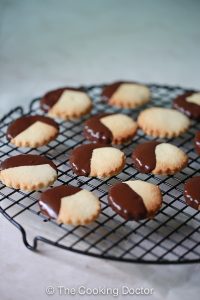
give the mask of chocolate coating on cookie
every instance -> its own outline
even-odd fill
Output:
[[[55,187],[46,191],[42,193],[39,201],[39,205],[42,213],[53,219],[57,219],[60,209],[61,203],[61,199],[64,197],[73,195],[82,190],[78,187],[76,187],[69,185],[60,185],[62,186]]]
[[[114,211],[126,220],[138,220],[146,218],[148,214],[147,210],[144,204],[144,202],[141,196],[139,195],[125,183],[119,183],[115,185],[109,190],[108,198],[108,202]]]
[[[88,176],[90,173],[90,164],[92,156],[93,149],[105,147],[105,145],[104,144],[96,143],[94,144],[86,144],[79,146],[73,150],[70,158],[70,162],[73,172],[80,176]]]
[[[46,112],[48,112],[58,101],[63,93],[64,92],[67,90],[72,91],[76,91],[83,92],[83,89],[79,88],[80,89],[68,87],[63,87],[65,88],[60,88],[46,93],[41,100],[40,103],[41,108]]]
[[[196,151],[200,156],[200,131],[198,131],[195,136],[195,147]]]
[[[127,82],[120,81],[116,82],[106,86],[103,90],[102,92],[102,96],[104,101],[108,101],[120,86],[121,84],[128,83],[135,83],[133,82]]]
[[[83,133],[86,138],[87,139],[93,142],[98,142],[106,144],[110,144],[112,141],[113,137],[112,133],[100,120],[101,118],[112,115],[113,114],[109,114],[103,113],[92,117],[86,121],[84,127],[84,131]]]
[[[160,142],[152,141],[151,141],[139,145],[135,148],[132,154],[133,164],[134,166],[139,172],[144,173],[151,173],[151,171],[155,169],[156,165],[156,157],[155,152],[156,146],[160,144]]]
[[[3,170],[16,167],[25,166],[43,165],[46,164],[50,165],[51,167],[57,171],[57,169],[55,165],[52,161],[45,157],[44,156],[27,154],[22,154],[20,155],[19,155],[7,158],[7,159],[2,162],[1,161],[0,169]]]
[[[195,209],[200,210],[200,176],[195,176],[197,177],[193,177],[186,181],[184,188],[184,196],[187,204]]]
[[[192,96],[195,92],[194,91],[190,91],[178,96],[175,99],[173,103],[173,107],[180,111],[186,115],[191,118],[198,119],[200,119],[200,105],[196,104],[197,103],[192,103],[187,101],[187,97],[188,97]]]
[[[57,123],[52,119],[48,117],[37,115],[33,116],[25,116],[18,119],[11,123],[12,124],[8,127],[7,134],[7,139],[10,140],[13,138],[14,138],[19,134],[25,130],[36,122],[38,122],[38,121],[49,125],[54,127],[58,131],[59,131],[59,127]]]

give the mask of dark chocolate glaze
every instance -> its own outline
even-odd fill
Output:
[[[149,173],[156,168],[156,159],[155,150],[156,146],[160,144],[160,142],[155,141],[151,141],[139,145],[135,148],[132,154],[133,164],[134,166],[139,172],[144,173]]]
[[[19,155],[7,158],[7,159],[2,162],[1,161],[1,165],[0,169],[3,170],[16,167],[23,166],[28,166],[39,165],[48,164],[57,171],[57,169],[55,165],[52,161],[45,157],[44,156],[27,154],[22,154],[20,155]]]
[[[41,194],[39,202],[39,205],[42,213],[48,216],[48,217],[56,219],[58,216],[60,209],[61,204],[61,200],[63,197],[70,196],[82,190],[78,187],[76,187],[69,185],[60,185],[62,186],[55,187],[46,191]]]
[[[191,91],[189,92],[187,92],[182,95],[180,95],[176,98],[175,99],[173,103],[173,107],[185,114],[189,117],[192,118],[196,119],[200,119],[200,105],[186,101],[186,98],[197,92]]]
[[[108,144],[112,143],[113,137],[112,132],[102,123],[101,123],[100,119],[107,116],[112,115],[113,114],[109,114],[103,113],[94,116],[87,120],[84,125],[84,129],[83,133],[85,137],[85,138],[93,142],[99,142],[101,143]]]
[[[126,83],[130,83],[128,82],[118,81],[106,86],[103,90],[101,95],[102,95],[104,101],[108,101],[120,86],[121,84]]]
[[[128,184],[124,183],[118,183],[112,187],[109,191],[108,198],[108,202],[112,209],[118,214],[126,220],[138,220],[146,218],[148,215],[148,213],[143,201],[142,197],[129,187]]]
[[[195,176],[197,177],[193,177],[186,181],[184,188],[184,193],[185,199],[187,204],[195,209],[200,210],[200,176]]]
[[[58,130],[56,131],[59,131],[59,127],[57,123],[52,119],[48,117],[36,115],[34,116],[25,116],[18,119],[11,123],[11,124],[8,128],[7,132],[7,136],[8,140],[12,140],[11,139],[16,137],[19,134],[25,130],[33,124],[38,121],[45,123],[52,126]]]
[[[42,109],[46,112],[48,112],[57,102],[61,96],[63,92],[67,90],[83,92],[83,89],[79,88],[65,87],[64,88],[60,88],[46,93],[43,97],[40,102],[41,109]]]
[[[80,176],[88,176],[90,173],[90,164],[92,156],[93,149],[105,147],[106,146],[104,144],[96,143],[93,144],[86,144],[79,146],[74,149],[73,150],[70,158],[70,162],[73,172]]]
[[[198,131],[195,136],[195,147],[196,151],[200,156],[200,131]]]

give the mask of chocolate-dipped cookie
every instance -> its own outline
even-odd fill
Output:
[[[149,88],[147,86],[140,84],[132,82],[127,82],[119,81],[121,82],[116,82],[112,84],[107,85],[103,90],[102,93],[102,98],[103,100],[108,102],[108,104],[122,108],[134,108],[144,104],[150,101],[150,97],[151,97]]]
[[[119,173],[123,169],[125,162],[125,156],[123,152],[115,148],[106,146],[104,144],[96,143],[91,144],[86,144],[76,147],[72,152],[70,158],[70,162],[72,169],[76,174],[81,176],[110,177]]]
[[[159,187],[154,185],[150,183],[139,180],[135,180],[133,181],[129,181],[118,183],[111,187],[108,194],[108,202],[111,208],[118,214],[126,220],[136,220],[136,221],[147,218],[152,218],[157,212],[160,208],[162,204],[162,195]]]
[[[42,213],[46,215],[50,218],[55,219],[59,223],[78,225],[84,225],[90,223],[95,220],[98,216],[100,212],[100,201],[93,193],[83,189],[69,185],[63,185],[48,190],[42,193],[39,201],[39,205]]]
[[[92,117],[85,122],[84,127],[84,136],[90,141],[94,142],[98,142],[106,144],[121,144],[126,142],[133,138],[136,133],[137,129],[137,123],[133,119],[126,115],[122,114],[99,114]]]
[[[187,180],[184,186],[184,195],[186,203],[193,208],[197,210],[200,210],[200,176],[196,176]]]
[[[174,108],[175,108],[187,115],[188,117],[196,119],[200,119],[200,92],[198,92],[190,91],[176,97],[173,103]]]
[[[150,141],[145,143],[137,145],[133,151],[132,156],[134,166],[139,172],[144,173],[150,173],[160,175],[165,175],[174,174],[186,167],[188,161],[188,157],[182,150],[175,146],[171,144],[167,143],[163,143],[155,141]]]
[[[33,147],[33,148],[41,146],[48,144],[51,140],[55,139],[59,131],[59,127],[57,123],[52,119],[44,116],[36,115],[34,116],[24,116],[16,120],[10,124],[7,130],[7,139],[13,144],[18,147]]]
[[[23,154],[8,158],[1,163],[0,168],[1,169],[0,174],[0,178],[3,183],[7,186],[12,188],[25,190],[29,191],[36,190],[46,187],[52,184],[56,180],[57,176],[57,169],[54,163],[50,160],[43,156],[37,155]]]
[[[40,103],[41,104],[41,108],[51,116],[54,117],[58,117],[65,120],[67,119],[71,119],[78,118],[90,112],[90,111],[92,107],[92,102],[88,95],[81,89],[69,88],[66,87],[51,91],[45,94]]]
[[[195,135],[195,149],[198,155],[199,154],[200,156],[200,131],[197,131]]]

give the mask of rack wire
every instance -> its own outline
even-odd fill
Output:
[[[199,212],[186,205],[183,196],[183,185],[186,180],[195,175],[199,175],[200,165],[200,158],[194,151],[193,137],[196,131],[200,129],[200,125],[197,121],[193,121],[189,131],[177,138],[167,140],[185,151],[189,157],[189,165],[182,171],[172,176],[158,176],[146,174],[141,174],[133,168],[131,157],[132,150],[137,144],[152,139],[139,130],[135,138],[129,143],[119,147],[127,155],[127,162],[123,171],[118,175],[105,180],[76,176],[71,170],[68,161],[70,153],[74,147],[86,142],[82,134],[83,124],[87,117],[73,121],[63,121],[57,120],[60,126],[60,133],[56,140],[47,145],[38,149],[27,149],[17,148],[8,142],[5,135],[9,123],[24,114],[44,114],[40,109],[39,98],[33,100],[30,104],[29,111],[25,113],[22,107],[17,107],[4,116],[0,122],[0,160],[2,161],[8,157],[19,154],[24,153],[45,155],[54,161],[58,169],[58,179],[54,185],[69,184],[81,187],[93,192],[100,198],[102,210],[99,219],[92,224],[85,226],[58,225],[54,220],[49,219],[40,213],[38,202],[41,191],[31,192],[26,192],[9,188],[0,183],[0,213],[21,231],[23,242],[28,249],[39,250],[39,243],[45,243],[71,251],[91,256],[125,262],[165,264],[172,263],[195,263],[200,262],[200,217]],[[139,221],[125,221],[111,210],[107,201],[107,194],[109,187],[118,182],[132,179],[141,179],[158,185],[163,193],[163,204],[161,209],[154,219]],[[103,85],[84,87],[85,91],[92,97],[94,104],[93,114],[101,112],[123,112],[136,119],[141,109],[150,106],[156,106],[171,107],[171,99],[187,90],[180,87],[160,86],[151,83],[150,87],[153,97],[152,102],[144,107],[132,111],[115,109],[102,102],[100,96]]]

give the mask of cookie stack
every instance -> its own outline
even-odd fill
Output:
[[[188,156],[176,146],[167,141],[159,141],[164,139],[175,138],[185,133],[191,124],[189,118],[200,119],[200,93],[191,91],[177,97],[173,102],[173,108],[153,107],[147,108],[140,112],[136,121],[124,113],[109,113],[105,111],[100,114],[90,116],[84,123],[83,135],[88,142],[73,149],[69,160],[70,167],[76,176],[98,177],[103,179],[119,174],[123,169],[126,163],[126,155],[115,146],[127,143],[131,146],[131,141],[137,134],[138,129],[142,130],[144,134],[154,138],[142,144],[138,144],[132,151],[132,167],[141,173],[157,175],[172,175],[184,169],[188,163]],[[59,126],[53,118],[60,118],[64,120],[71,120],[79,118],[91,112],[93,106],[92,100],[83,88],[77,89],[68,87],[58,89],[45,94],[40,102],[41,108],[49,116],[35,115],[29,115],[21,117],[8,126],[7,135],[9,142],[17,147],[24,147],[35,148],[43,146],[49,143],[59,135]],[[42,192],[40,197],[39,204],[42,213],[60,223],[78,225],[88,224],[98,218],[100,211],[100,201],[95,194],[84,189],[70,185],[61,185]],[[159,187],[150,183],[140,180],[132,180],[124,182],[119,182],[108,189],[108,203],[113,211],[126,220],[139,220],[154,217],[161,207],[162,203],[162,194]],[[57,167],[50,159],[39,155],[23,154],[7,158],[1,164],[0,179],[8,187],[30,191],[43,189],[53,184],[57,178]],[[106,86],[102,91],[101,98],[103,103],[120,109],[132,110],[151,102],[151,92],[147,86],[134,82],[117,82]],[[186,181],[184,194],[187,204],[196,209],[200,209],[200,195],[198,187],[200,183],[200,177],[196,176]],[[200,132],[196,132],[195,145],[196,152],[200,155]]]

